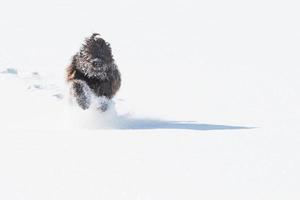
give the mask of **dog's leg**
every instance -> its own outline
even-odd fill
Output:
[[[107,110],[109,106],[109,99],[103,96],[102,96],[98,98],[97,103],[97,110],[101,111],[102,112],[108,111]]]
[[[91,103],[91,93],[90,89],[86,83],[87,82],[85,82],[81,80],[73,80],[71,84],[72,84],[71,87],[72,94],[75,98],[79,106],[83,109],[88,109]]]

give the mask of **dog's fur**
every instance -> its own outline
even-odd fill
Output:
[[[112,55],[110,44],[100,37],[100,35],[95,32],[92,36],[86,39],[79,52],[73,56],[71,64],[67,67],[67,80],[71,85],[71,95],[74,96],[79,106],[83,109],[88,109],[91,104],[91,93],[98,97],[102,97],[110,99],[114,96],[119,89],[121,84],[121,77],[116,64],[114,63],[114,59]],[[107,104],[103,104],[99,107],[104,112],[107,108]]]

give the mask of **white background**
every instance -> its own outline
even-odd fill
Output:
[[[300,5],[298,1],[232,1],[180,1],[174,0],[156,1],[33,1],[0,1],[0,68],[14,67],[21,72],[38,72],[43,75],[42,83],[49,88],[43,92],[27,90],[32,78],[1,74],[0,124],[9,128],[0,132],[0,199],[156,199],[299,199],[300,131],[299,121],[300,117],[300,58]],[[98,129],[90,130],[80,129],[60,131],[56,117],[66,112],[60,102],[52,99],[51,83],[55,82],[55,88],[64,88],[63,78],[65,69],[85,38],[94,32],[98,32],[111,44],[116,62],[122,74],[122,87],[116,98],[116,104],[122,104],[135,119],[133,129]],[[91,119],[78,115],[80,122]],[[250,129],[240,129],[239,127],[253,127]],[[157,119],[152,121],[146,118]]]

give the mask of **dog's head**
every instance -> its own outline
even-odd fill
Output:
[[[107,79],[108,75],[107,74],[116,68],[112,54],[111,48],[109,43],[108,43],[96,33],[95,33],[90,36],[90,37],[86,39],[79,52],[73,57],[73,61],[75,64],[76,68],[84,74],[89,77],[92,77],[100,79]]]
[[[102,38],[100,36],[98,33],[94,33],[93,35],[88,38],[86,38],[85,42],[82,47],[80,51],[81,56],[84,56],[88,61],[94,60],[101,63],[102,64],[108,64],[113,62],[114,61],[113,58],[111,48],[109,43],[107,42]]]

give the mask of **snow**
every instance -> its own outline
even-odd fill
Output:
[[[300,149],[300,78],[300,48],[299,3],[295,1],[276,2],[264,0],[247,2],[227,1],[135,1],[91,1],[80,2],[64,0],[44,2],[29,0],[25,2],[9,1],[0,5],[1,46],[0,54],[0,199],[13,200],[83,199],[130,200],[171,199],[175,200],[222,199],[299,199],[300,161],[299,153]],[[103,114],[93,110],[83,111],[71,105],[65,80],[65,69],[85,38],[96,31],[111,44],[113,54],[122,76],[122,86],[108,112]]]

